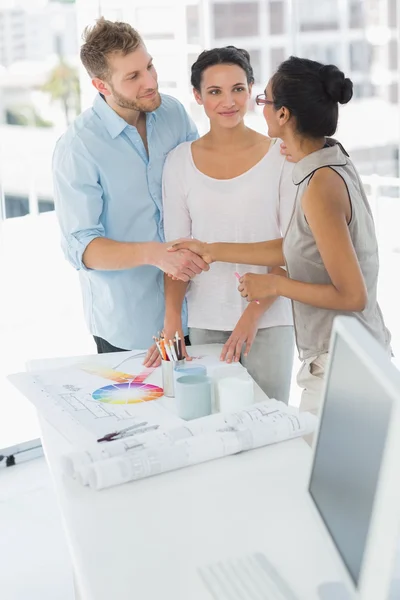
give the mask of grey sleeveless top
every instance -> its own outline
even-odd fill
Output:
[[[357,317],[383,346],[389,350],[390,346],[390,334],[385,326],[382,314],[377,301],[377,285],[379,266],[378,250],[372,214],[362,184],[354,166],[345,150],[336,140],[327,139],[328,146],[305,157],[294,166],[293,173],[293,182],[298,188],[293,213],[284,238],[283,249],[288,275],[292,279],[310,283],[327,284],[331,282],[302,209],[302,198],[314,172],[320,168],[328,166],[335,170],[344,181],[347,187],[351,204],[351,219],[348,226],[353,245],[363,274],[368,295],[367,305],[364,311],[358,313],[317,308],[296,301],[292,301],[297,345],[301,360],[327,352],[334,318],[338,315],[343,314]]]

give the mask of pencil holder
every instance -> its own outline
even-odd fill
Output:
[[[168,361],[162,360],[162,385],[165,397],[175,397],[175,384],[174,369],[179,366],[180,367],[184,365],[185,359],[175,361]]]

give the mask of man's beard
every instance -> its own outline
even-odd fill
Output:
[[[160,95],[158,91],[156,91],[156,95],[152,98],[144,98],[133,101],[120,94],[112,87],[111,88],[112,92],[114,101],[120,108],[129,109],[147,113],[155,110],[159,107],[161,103],[161,99]]]

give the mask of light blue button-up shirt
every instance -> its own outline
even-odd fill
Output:
[[[55,207],[62,233],[62,245],[66,258],[79,272],[82,287],[85,318],[91,333],[122,349],[145,348],[152,344],[152,339],[163,327],[164,309],[163,273],[154,266],[142,266],[127,270],[109,271],[87,269],[81,259],[88,244],[99,236],[122,242],[164,241],[162,218],[162,172],[166,155],[180,143],[196,139],[199,133],[178,99],[162,94],[162,103],[156,111],[146,114],[148,155],[137,129],[126,122],[98,94],[92,107],[79,116],[57,143],[53,158],[53,172],[55,192]]]

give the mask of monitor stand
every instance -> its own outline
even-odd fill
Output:
[[[327,582],[329,583],[321,584],[318,588],[318,593],[320,600],[352,600],[352,595],[347,591],[342,583],[338,582]],[[400,600],[400,579],[395,578],[392,582],[387,600]]]
[[[318,586],[318,595],[321,600],[353,600],[353,596],[348,591],[345,586],[342,582],[327,582]]]

